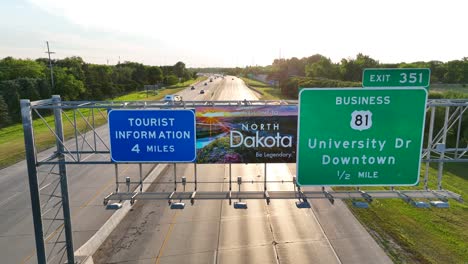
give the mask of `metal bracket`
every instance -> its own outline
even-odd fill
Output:
[[[440,194],[433,190],[430,190],[434,195],[438,197],[441,201],[446,202],[448,201],[448,198],[444,195]]]
[[[328,199],[333,206],[334,203],[334,199],[333,195],[328,192],[329,191],[323,190],[323,192],[326,198],[328,198]]]
[[[168,204],[171,205],[172,201],[172,197],[174,196],[175,192],[174,190],[168,197]]]
[[[194,205],[196,192],[195,190],[192,194],[190,200],[191,198],[191,205]]]
[[[420,201],[416,201],[414,200],[410,197],[400,191],[396,191],[403,200],[409,204],[415,207],[420,208],[428,208],[430,207],[428,203]]]
[[[307,198],[303,192],[298,187],[298,193],[300,197],[299,196],[299,201],[296,201],[295,203],[297,208],[301,208],[299,209],[306,208],[311,208],[311,206],[307,199]]]
[[[411,203],[410,204],[414,203],[414,200],[410,197],[400,191],[396,190],[398,191],[396,191],[401,198],[407,203]]]
[[[265,190],[264,192],[264,196],[266,199],[267,205],[271,204],[270,203],[270,197],[268,191]]]
[[[139,193],[137,192],[135,193],[134,193],[130,200],[130,204],[133,205],[135,203],[135,199]]]
[[[111,193],[104,198],[103,203],[106,207],[107,203],[108,205],[109,199],[114,193],[113,192]]]
[[[373,199],[369,194],[361,190],[360,191],[361,195],[368,203],[372,203]]]

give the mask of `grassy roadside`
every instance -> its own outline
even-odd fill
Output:
[[[468,263],[468,205],[451,200],[449,209],[430,208],[426,209],[418,209],[407,204],[400,199],[375,199],[369,209],[359,209],[352,206],[350,201],[347,201],[348,206],[356,217],[389,255],[395,263]],[[443,188],[456,192],[466,198],[468,194],[468,163],[445,164],[443,183]],[[268,87],[263,83],[243,78],[246,83],[262,91],[275,88]],[[436,189],[437,169],[429,168],[429,187]],[[277,88],[276,93],[269,93],[267,99],[284,99]],[[444,97],[451,96],[447,91],[436,91],[444,93]],[[425,173],[425,166],[422,166],[421,176]]]
[[[189,80],[184,82],[169,86],[165,87],[165,89],[171,89],[187,87],[197,83],[200,82],[207,80],[209,78],[206,76],[200,76],[193,80]]]
[[[466,84],[431,84],[430,87],[430,91],[441,92],[451,92],[468,94],[468,85]]]
[[[0,168],[4,168],[13,164],[25,158],[25,154],[23,132],[22,124],[16,124],[14,125],[0,129]],[[114,98],[112,101],[147,101],[160,100],[166,95],[176,93],[188,86],[203,80],[203,76],[198,78],[175,86],[171,86],[157,91],[156,95],[149,92],[147,97],[146,91],[136,92]],[[33,124],[37,149],[39,151],[52,147],[55,143],[55,139],[49,129],[41,119],[37,118],[37,114],[33,113],[34,120]],[[73,121],[73,111],[67,111],[63,113],[63,122],[65,137],[67,139],[74,137],[74,131],[73,127],[66,117]],[[82,118],[80,112],[85,118],[89,118],[92,112],[88,109],[84,109],[76,113],[77,121],[77,126],[82,134],[90,129]],[[96,111],[94,111],[95,119],[95,126],[103,125],[106,121],[104,117]],[[53,119],[51,115],[44,118],[53,131],[54,130]]]
[[[407,204],[400,199],[374,200],[368,209],[359,209],[352,206],[350,201],[347,201],[348,206],[357,218],[392,259],[396,263],[465,263],[468,259],[468,205],[451,200],[449,209],[426,208],[428,209],[415,208]],[[467,197],[468,193],[468,166],[464,163],[459,164],[446,164],[443,178],[444,188],[450,190]],[[436,168],[429,168],[429,188],[436,189],[437,172]],[[422,166],[421,176],[425,174],[425,166]]]
[[[263,95],[258,99],[263,100],[270,100],[289,99],[293,99],[291,98],[287,98],[281,94],[281,92],[279,88],[272,87],[265,83],[247,78],[242,77],[241,79],[249,86],[254,88],[259,91],[263,93]]]

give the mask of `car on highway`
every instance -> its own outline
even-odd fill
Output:
[[[191,90],[195,90],[195,87],[193,86],[191,86]]]
[[[199,90],[201,91],[198,93],[203,94],[206,92],[204,90]]]
[[[207,84],[205,81],[204,85],[206,86]]]
[[[163,99],[163,101],[168,102],[174,103],[178,103],[182,101],[182,96],[178,95],[166,95]]]

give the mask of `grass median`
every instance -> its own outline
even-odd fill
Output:
[[[245,82],[247,86],[259,91],[262,93],[261,97],[258,99],[263,100],[278,100],[282,99],[287,100],[293,98],[288,98],[281,94],[281,92],[280,88],[271,86],[262,82],[242,77],[244,78],[240,78]]]

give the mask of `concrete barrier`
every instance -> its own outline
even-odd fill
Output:
[[[260,94],[260,95],[264,95],[263,92],[262,92],[259,90],[247,84],[246,85],[247,87],[252,90]]]

